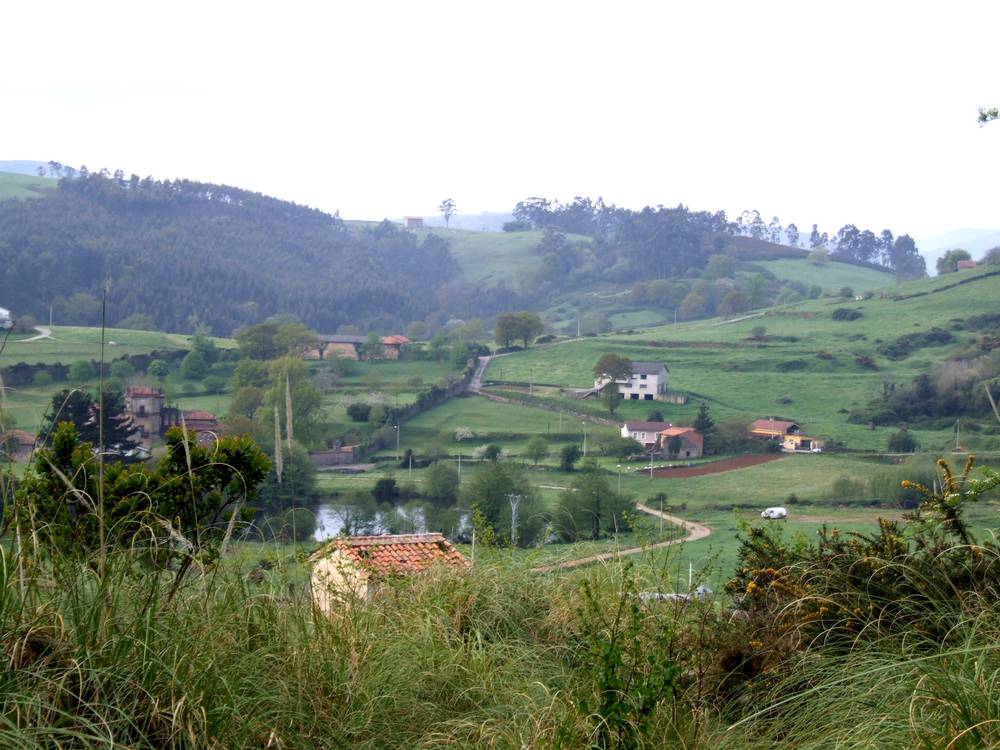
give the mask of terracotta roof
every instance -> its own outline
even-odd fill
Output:
[[[185,420],[213,421],[217,419],[217,416],[213,413],[201,410],[186,410],[183,412]]]
[[[693,427],[672,426],[658,432],[659,434],[668,437],[672,437],[677,435],[681,435],[689,433],[693,433],[697,434]]]
[[[164,392],[160,389],[143,386],[128,386],[126,390],[126,395],[132,397],[155,397],[162,396]]]
[[[751,425],[751,430],[772,430],[779,431],[786,434],[792,427],[798,428],[800,426],[795,422],[782,420],[762,419],[757,419]]]
[[[659,432],[667,428],[671,427],[671,423],[650,421],[625,421],[625,428],[630,431]]]
[[[362,536],[337,538],[310,555],[310,561],[316,562],[334,549],[338,550],[349,559],[379,578],[395,574],[409,574],[421,572],[439,563],[455,567],[464,567],[468,565],[467,559],[459,552],[440,533]]]
[[[381,343],[384,345],[403,345],[411,343],[409,339],[405,336],[397,334],[389,335],[381,337]]]
[[[972,260],[959,260],[957,263],[957,268],[962,269],[971,269],[977,267],[976,261]]]
[[[36,435],[26,431],[18,429],[12,429],[2,434],[2,438],[15,438],[20,444],[27,445],[33,445],[36,439]]]

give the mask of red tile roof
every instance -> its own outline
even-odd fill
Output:
[[[972,269],[977,267],[976,261],[972,260],[959,260],[957,263],[957,269]]]
[[[216,421],[217,417],[214,413],[201,410],[186,410],[183,412],[185,420],[212,421]]]
[[[419,573],[438,563],[454,567],[464,567],[468,565],[467,559],[459,552],[439,533],[363,536],[336,538],[312,554],[310,560],[315,562],[334,549],[338,550],[348,558],[377,577],[385,577],[390,575]]]
[[[132,397],[158,397],[163,396],[163,392],[161,389],[142,386],[128,386],[126,390],[126,395]]]
[[[384,345],[403,345],[411,343],[409,339],[405,336],[397,334],[389,335],[381,337],[381,343]]]
[[[658,432],[659,434],[668,437],[690,433],[694,433],[695,431],[693,427],[672,426]]]

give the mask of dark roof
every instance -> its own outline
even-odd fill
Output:
[[[333,549],[337,549],[358,565],[379,577],[395,574],[419,573],[435,564],[441,563],[455,567],[468,566],[468,560],[439,533],[421,534],[362,536],[338,538],[311,554],[310,560],[316,562]]]
[[[639,374],[656,374],[660,371],[661,367],[669,372],[669,368],[662,362],[654,362],[632,361],[632,372]]]
[[[627,430],[632,431],[659,432],[672,426],[670,423],[653,421],[626,421],[625,426]]]
[[[321,342],[330,343],[359,344],[365,344],[367,340],[367,336],[353,335],[333,335],[321,334],[317,337]]]
[[[796,430],[800,429],[798,423],[786,420],[772,419],[757,419],[751,425],[751,430],[773,430],[787,433],[794,428]]]

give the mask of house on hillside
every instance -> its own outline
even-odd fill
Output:
[[[305,359],[317,359],[322,360],[334,353],[341,358],[357,360],[362,358],[364,346],[367,342],[367,336],[333,334],[335,335],[320,334],[316,345],[306,350],[301,356]],[[383,350],[381,358],[395,360],[400,358],[403,347],[411,343],[407,337],[399,334],[386,335],[380,338]]]
[[[661,431],[672,426],[670,423],[661,422],[637,421],[626,421],[621,428],[621,436],[624,438],[630,438],[635,440],[641,444],[645,450],[649,451],[658,445],[659,437]]]
[[[322,360],[331,355],[335,355],[345,359],[351,359],[356,360],[360,359],[360,352],[367,339],[365,336],[356,335],[320,334],[317,338],[317,345],[305,351],[302,355],[303,359],[317,359]]]
[[[11,429],[0,435],[0,459],[18,462],[26,462],[30,458],[36,444],[37,436],[27,431],[16,429]]]
[[[976,269],[978,263],[974,260],[958,260],[957,263],[957,271]]]
[[[756,420],[751,424],[749,432],[751,436],[772,440],[780,443],[783,450],[789,452],[821,452],[826,442],[821,439],[803,434],[800,425],[793,421],[770,418]]]
[[[692,427],[670,426],[660,432],[658,447],[662,454],[672,458],[701,458],[704,454],[704,436]],[[670,448],[677,447],[676,454]]]
[[[632,372],[629,378],[616,380],[620,397],[629,400],[654,400],[666,395],[669,376],[669,370],[663,362],[632,362]],[[596,391],[604,387],[610,380],[607,375],[594,380],[594,390]]]
[[[311,584],[313,601],[318,610],[330,615],[355,600],[370,598],[387,579],[416,575],[440,566],[464,570],[469,564],[467,559],[451,545],[443,535],[438,533],[345,537],[335,538],[313,553],[308,559],[312,565]]]
[[[403,347],[412,343],[406,336],[398,334],[389,335],[381,337],[381,341],[383,349],[383,358],[393,360],[399,360]]]
[[[403,220],[404,227],[407,229],[416,229],[424,227],[424,220],[422,216],[406,216]]]
[[[15,322],[11,314],[10,310],[0,307],[0,330],[8,330],[14,327]]]

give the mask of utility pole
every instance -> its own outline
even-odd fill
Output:
[[[583,426],[583,457],[586,458],[587,452],[587,443],[586,422],[584,421],[580,422]]]
[[[521,494],[511,493],[507,495],[507,497],[510,504],[512,513],[511,526],[511,542],[512,548],[517,547],[517,523],[518,509],[522,499]]]
[[[396,462],[398,466],[400,458],[400,429],[399,424],[394,425],[394,429],[396,432]]]
[[[621,468],[622,470],[621,464],[617,464],[618,476],[617,489],[619,496],[621,493]]]

